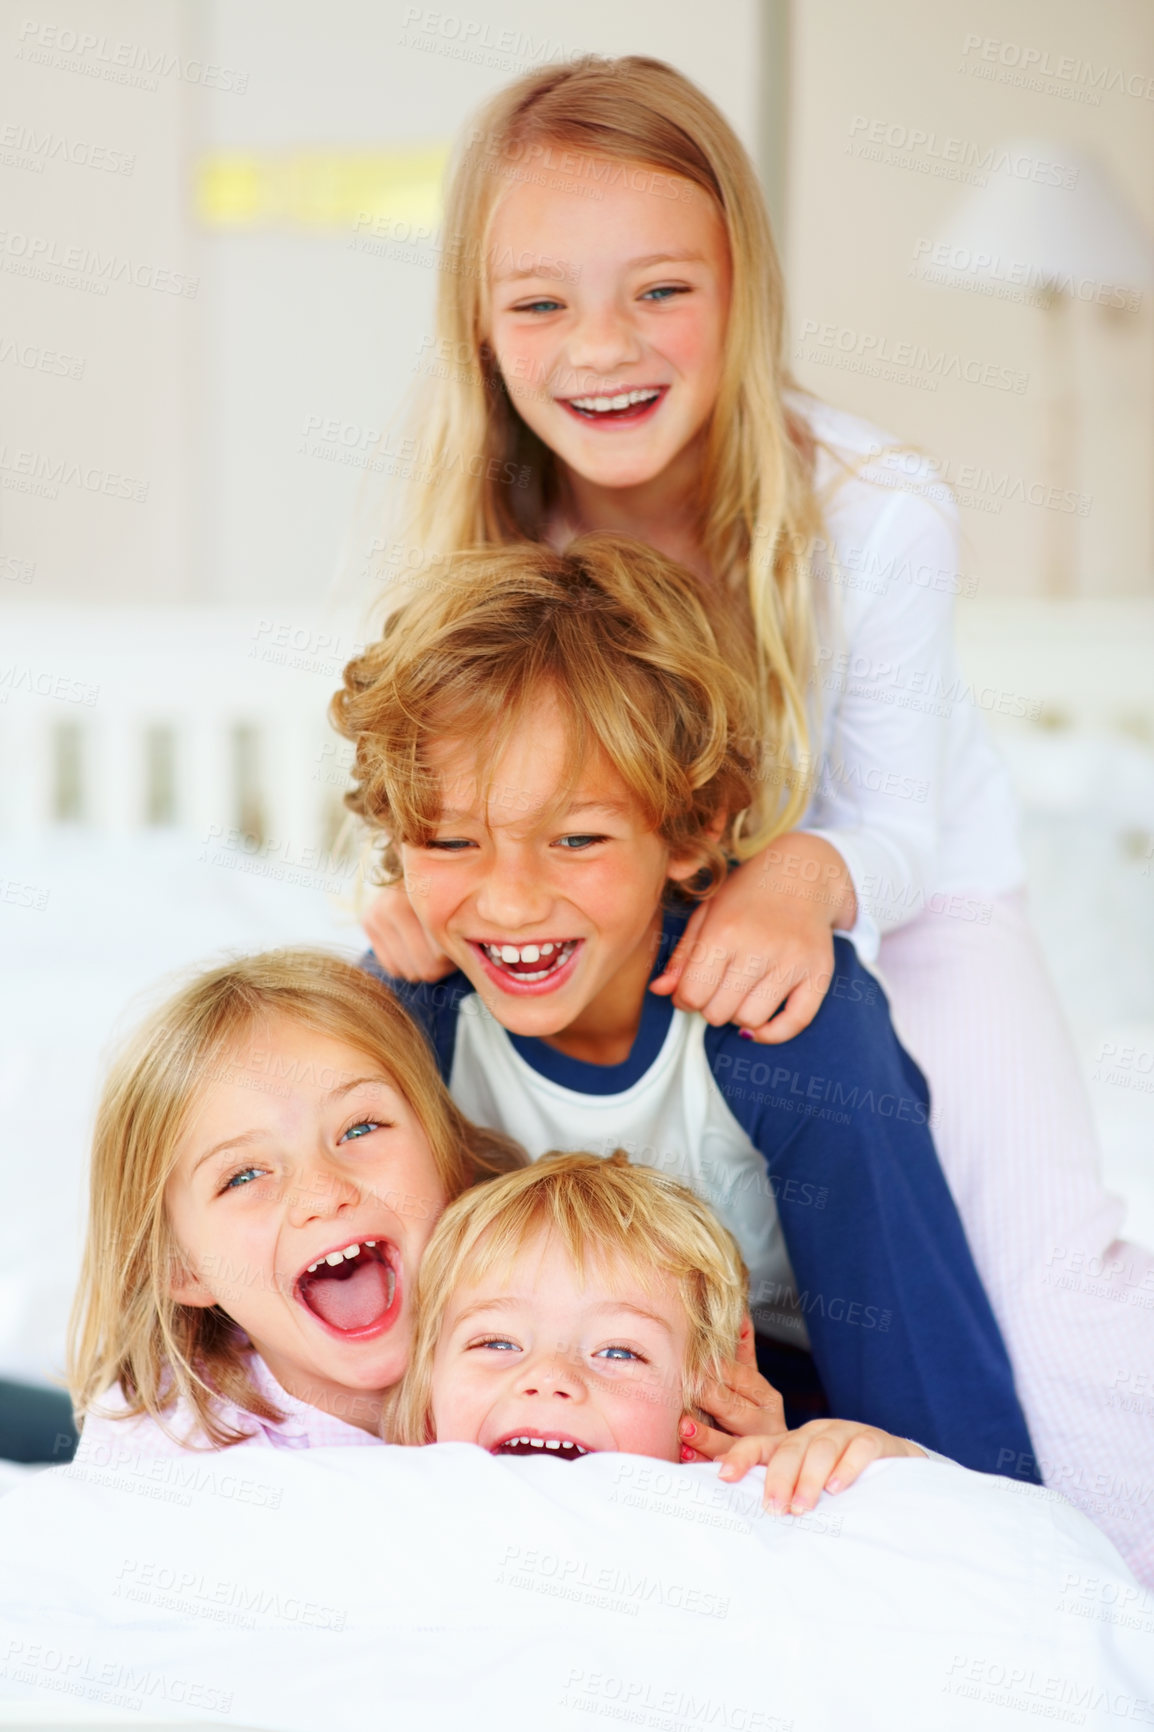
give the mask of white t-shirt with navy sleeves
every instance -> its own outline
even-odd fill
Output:
[[[632,1050],[620,1066],[595,1065],[566,1056],[539,1038],[513,1035],[494,1020],[463,973],[432,983],[387,982],[426,1032],[441,1074],[464,1114],[520,1140],[534,1159],[553,1148],[607,1154],[618,1146],[694,1187],[732,1230],[752,1271],[750,1302],[756,1328],[792,1345],[808,1344],[831,1411],[906,1437],[981,1471],[995,1472],[1007,1449],[1031,1450],[1011,1368],[928,1130],[929,1104],[925,1078],[895,1036],[883,989],[838,934],[830,986],[812,1023],[791,1040],[771,1049],[744,1042],[733,1025],[714,1027],[646,991]],[[667,912],[654,973],[683,932],[689,909]]]
[[[700,1016],[674,1009],[667,999],[647,993],[639,1032],[627,1061],[607,1067],[573,1059],[540,1041],[510,1035],[473,992],[461,1000],[449,1080],[450,1094],[467,1117],[512,1136],[535,1158],[551,1150],[586,1151],[606,1157],[620,1147],[636,1162],[655,1167],[686,1184],[710,1204],[737,1241],[750,1272],[750,1286],[760,1332],[799,1347],[809,1346],[804,1320],[796,1308],[796,1287],[765,1158],[731,1112],[714,1076],[705,1050],[706,1022]]]

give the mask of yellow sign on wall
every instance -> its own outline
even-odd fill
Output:
[[[209,227],[232,230],[278,228],[323,230],[347,227],[362,214],[416,224],[434,224],[439,214],[441,183],[449,152],[447,143],[417,149],[371,152],[299,150],[288,153],[223,153],[203,159],[195,175],[195,202],[198,218]]]

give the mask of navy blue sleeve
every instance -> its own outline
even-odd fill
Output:
[[[731,1111],[765,1157],[815,1361],[834,1416],[869,1423],[932,1448],[975,1470],[1037,1480],[1037,1470],[1006,1351],[929,1133],[929,1090],[921,1071],[897,1040],[882,987],[860,963],[850,942],[835,939],[835,975],[817,1016],[797,1037],[775,1048],[744,1042],[733,1025],[707,1031],[706,1046],[712,1072]],[[752,1293],[751,1309],[779,1309],[783,1295]]]
[[[457,1023],[461,1004],[475,990],[463,973],[458,970],[437,983],[411,982],[386,974],[372,950],[367,950],[358,961],[358,966],[383,981],[425,1034],[434,1053],[440,1074],[447,1088],[452,1067]]]

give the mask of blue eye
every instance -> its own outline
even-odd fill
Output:
[[[648,300],[653,299],[665,300],[669,298],[689,292],[687,288],[673,285],[661,285],[644,292],[640,298]]]
[[[383,1127],[380,1121],[362,1121],[350,1127],[339,1140],[342,1143],[349,1140],[354,1140],[375,1130]]]
[[[251,1183],[253,1179],[263,1176],[263,1170],[253,1167],[247,1167],[232,1174],[221,1188],[222,1192],[234,1188],[240,1188],[246,1184]]]
[[[547,312],[557,310],[562,304],[548,297],[528,303],[522,304],[512,309],[514,312],[523,313]]]
[[[581,851],[608,839],[602,835],[581,834],[558,837],[556,845],[564,851]]]
[[[642,1356],[633,1350],[620,1346],[610,1346],[598,1351],[595,1356],[618,1360],[635,1360],[640,1361]]]
[[[510,1351],[516,1352],[520,1350],[516,1343],[507,1338],[489,1338],[471,1344],[473,1348],[490,1349],[501,1352]]]
[[[468,839],[446,838],[448,839],[433,838],[425,846],[430,850],[452,852],[464,851],[476,845]]]

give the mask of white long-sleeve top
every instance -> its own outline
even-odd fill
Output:
[[[1009,775],[986,733],[984,713],[1028,714],[1029,699],[1017,693],[976,687],[961,675],[953,639],[954,596],[962,590],[956,506],[929,463],[862,420],[801,395],[794,400],[819,441],[816,483],[825,503],[827,538],[815,562],[819,657],[814,697],[819,718],[816,790],[799,828],[826,838],[845,859],[857,895],[858,917],[851,936],[864,960],[873,960],[882,934],[902,925],[930,905],[970,920],[989,921],[989,905],[979,900],[1019,886],[1025,876]]]

